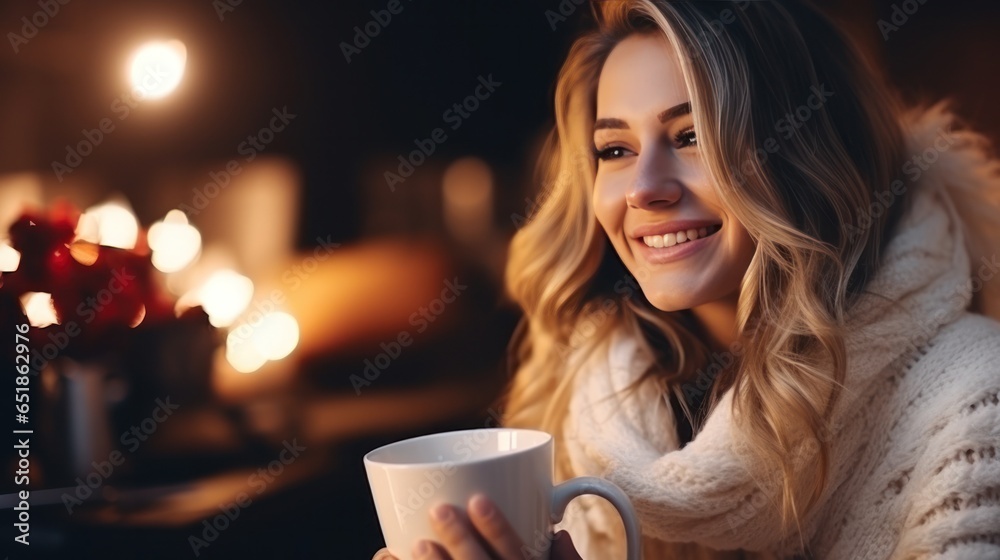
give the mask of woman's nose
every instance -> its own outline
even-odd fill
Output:
[[[682,183],[671,170],[671,166],[667,161],[669,154],[643,153],[640,157],[634,178],[626,193],[626,202],[631,207],[648,209],[674,205],[682,195],[684,187]]]

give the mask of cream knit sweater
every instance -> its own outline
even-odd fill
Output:
[[[884,264],[849,317],[847,387],[833,415],[831,446],[831,482],[818,508],[803,520],[806,553],[796,538],[778,539],[776,509],[767,505],[778,493],[775,466],[755,463],[741,446],[730,410],[732,393],[728,391],[691,443],[679,450],[673,415],[662,392],[648,385],[631,401],[619,394],[644,368],[648,359],[630,338],[619,334],[611,339],[608,353],[595,353],[578,378],[560,443],[566,447],[574,475],[599,475],[619,485],[631,499],[639,515],[645,537],[661,541],[692,542],[722,550],[739,549],[834,560],[937,558],[1000,559],[1000,322],[967,310],[973,296],[981,297],[980,308],[996,313],[996,288],[1000,283],[1000,233],[991,246],[969,247],[965,240],[968,228],[997,226],[970,195],[986,201],[985,188],[997,193],[997,163],[986,158],[975,135],[956,132],[940,137],[951,117],[937,107],[905,123],[915,153],[938,141],[937,159],[912,184],[914,203],[884,255]],[[573,501],[560,528],[568,528],[585,560],[612,560],[625,557],[617,515],[600,499],[586,497]],[[805,448],[798,455],[805,461],[815,455]]]

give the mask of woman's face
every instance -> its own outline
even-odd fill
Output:
[[[693,127],[690,103],[677,55],[667,40],[659,35],[632,35],[621,41],[609,55],[600,75],[597,93],[597,110],[593,141],[599,157],[593,200],[596,216],[624,264],[635,277],[648,300],[661,311],[688,309],[735,295],[754,253],[754,243],[745,229],[723,205],[708,180]]]

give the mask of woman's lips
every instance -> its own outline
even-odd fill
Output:
[[[630,242],[635,244],[637,252],[646,261],[652,264],[663,264],[677,261],[685,258],[701,250],[711,244],[721,230],[721,226],[718,230],[698,239],[687,241],[668,247],[650,247],[641,239],[631,239]]]

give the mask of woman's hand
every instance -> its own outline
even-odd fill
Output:
[[[431,510],[431,525],[437,537],[437,541],[419,541],[411,552],[415,560],[521,560],[534,557],[541,558],[544,550],[531,550],[527,548],[501,513],[488,498],[481,494],[476,494],[470,500],[467,507],[468,519],[458,510],[450,505],[442,504]],[[573,545],[568,533],[561,531],[555,534],[551,549],[551,560],[582,560]],[[375,554],[373,560],[395,560],[393,556],[384,549]]]

